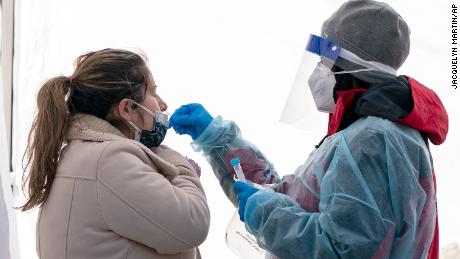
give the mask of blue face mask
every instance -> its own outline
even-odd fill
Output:
[[[156,147],[160,145],[164,139],[166,135],[169,123],[168,119],[168,115],[166,113],[158,112],[153,112],[144,106],[133,101],[132,102],[141,108],[149,114],[154,118],[154,124],[152,130],[146,130],[140,129],[132,122],[128,121],[129,124],[135,128],[135,139],[146,146],[146,147],[150,149]]]

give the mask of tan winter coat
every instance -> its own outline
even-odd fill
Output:
[[[70,142],[63,150],[59,163],[56,177],[53,182],[49,198],[40,210],[37,226],[37,252],[41,259],[98,259],[102,258],[119,259],[167,258],[190,259],[201,258],[197,247],[205,240],[209,229],[210,217],[204,191],[194,168],[183,156],[169,148],[161,146],[153,152],[138,142],[127,138],[118,130],[106,121],[93,116],[80,114],[73,118],[67,137]]]

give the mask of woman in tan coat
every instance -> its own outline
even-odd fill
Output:
[[[113,49],[106,49],[81,55],[76,61],[76,69],[71,77],[60,76],[50,79],[40,89],[37,100],[38,112],[29,135],[26,168],[29,172],[25,186],[30,196],[22,209],[27,210],[40,206],[40,212],[37,224],[37,252],[40,258],[52,259],[59,258],[140,258],[201,258],[197,246],[204,241],[208,233],[210,217],[205,195],[199,179],[199,168],[191,161],[166,146],[159,146],[166,133],[168,117],[163,113],[168,107],[156,91],[156,85],[143,57],[129,51]]]

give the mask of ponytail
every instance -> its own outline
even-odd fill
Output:
[[[34,119],[28,138],[28,145],[23,157],[24,165],[23,189],[28,195],[27,201],[20,209],[26,211],[45,203],[49,195],[53,181],[55,177],[61,153],[62,146],[66,141],[65,137],[70,124],[70,116],[77,113],[89,114],[106,120],[112,108],[124,98],[129,98],[141,102],[145,95],[148,79],[150,73],[142,56],[129,51],[118,49],[104,49],[83,54],[76,59],[76,66],[71,79],[63,76],[52,78],[43,85],[39,91],[37,98],[38,113]]]
[[[34,119],[31,129],[29,133],[27,147],[23,159],[26,158],[27,163],[24,168],[24,177],[28,168],[29,170],[28,175],[23,183],[23,190],[27,188],[28,197],[27,201],[21,208],[22,211],[26,211],[41,205],[47,200],[56,172],[61,150],[69,124],[69,111],[66,100],[66,97],[69,92],[71,80],[63,75],[49,80],[40,88],[37,98],[38,113]]]

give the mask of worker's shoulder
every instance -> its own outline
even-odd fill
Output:
[[[378,117],[372,116],[365,116],[353,123],[348,129],[355,131],[370,131],[384,133],[398,131],[403,131],[410,128],[393,121],[386,119]]]
[[[345,134],[350,137],[356,137],[362,140],[368,139],[383,138],[388,140],[405,139],[416,139],[416,143],[422,140],[419,131],[415,129],[390,120],[378,117],[372,116],[367,116],[358,120],[351,125],[345,130]]]

